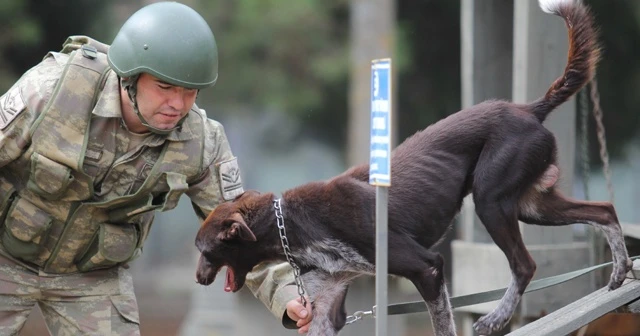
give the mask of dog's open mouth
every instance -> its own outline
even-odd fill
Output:
[[[226,278],[224,288],[225,292],[236,292],[237,288],[235,280],[235,275],[234,271],[231,267],[227,266],[226,271]]]

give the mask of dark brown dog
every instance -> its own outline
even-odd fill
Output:
[[[391,157],[393,184],[389,191],[389,273],[411,279],[427,303],[437,335],[456,335],[443,274],[443,258],[429,249],[449,230],[465,196],[472,192],[478,215],[493,239],[507,256],[513,277],[507,291],[494,311],[479,319],[474,326],[479,333],[488,334],[500,329],[509,321],[524,291],[534,274],[536,267],[521,238],[518,220],[531,224],[551,226],[585,223],[601,229],[606,236],[613,255],[614,266],[608,286],[614,290],[621,285],[631,264],[614,208],[611,203],[578,201],[562,196],[554,187],[559,175],[556,160],[555,137],[541,124],[547,115],[579,90],[592,78],[599,55],[592,17],[584,6],[569,0],[545,0],[540,2],[544,10],[564,18],[569,30],[570,44],[568,64],[563,75],[554,82],[545,96],[529,104],[518,104],[502,101],[488,101],[458,112],[415,134],[395,149]],[[314,315],[309,335],[335,335],[345,324],[344,300],[349,282],[359,275],[375,273],[375,188],[368,184],[368,165],[360,165],[328,181],[309,183],[283,193],[282,207],[290,246],[296,262],[302,268],[304,284],[314,305]],[[270,260],[285,260],[274,212],[274,194],[248,191],[231,202],[222,204],[210,214],[197,234],[196,245],[201,252],[196,277],[199,283],[209,286],[222,266],[227,266],[227,288],[235,292],[244,285],[246,274],[258,263]]]

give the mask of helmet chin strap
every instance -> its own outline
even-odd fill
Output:
[[[144,118],[140,112],[138,106],[136,97],[137,95],[137,82],[140,76],[139,74],[127,78],[123,78],[121,81],[123,87],[127,92],[130,99],[133,104],[133,108],[135,113],[143,125],[151,132],[155,134],[162,135],[166,135],[170,133],[174,130],[179,128],[183,123],[188,116],[187,114],[177,122],[176,126],[172,128],[168,129],[162,129],[151,126]]]

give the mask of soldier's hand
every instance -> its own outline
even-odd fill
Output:
[[[288,317],[294,321],[295,321],[298,328],[298,333],[301,334],[307,333],[309,331],[310,323],[313,317],[311,303],[308,298],[306,306],[303,305],[300,296],[297,299],[289,301],[286,305],[286,309]]]

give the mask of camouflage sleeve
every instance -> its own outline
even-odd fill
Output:
[[[219,203],[231,200],[244,191],[237,162],[231,151],[230,146],[222,125],[214,120],[207,119],[205,126],[205,150],[203,162],[206,166],[204,173],[197,183],[191,186],[187,192],[191,200],[196,213],[202,222]],[[297,290],[294,284],[293,270],[287,263],[275,264],[259,264],[247,276],[247,285],[255,296],[279,319],[286,325],[287,319],[283,319],[285,310],[285,306],[287,302],[297,297]]]
[[[56,83],[62,71],[63,67],[54,56],[47,58],[29,70],[5,93],[0,98],[0,167],[3,167],[20,156],[30,142],[30,128],[51,97]]]
[[[257,298],[263,302],[276,318],[281,319],[285,327],[292,329],[296,328],[295,323],[285,315],[287,302],[295,299],[299,296],[295,282],[292,269],[288,263],[284,262],[273,262],[271,263],[263,263],[258,265],[247,275],[245,284]]]
[[[190,199],[198,217],[203,221],[210,212],[219,204],[225,201],[231,200],[243,192],[241,177],[236,158],[232,154],[223,126],[218,122],[210,119],[206,119],[204,128],[205,138],[203,164],[203,172],[196,183],[192,184],[186,194]]]

